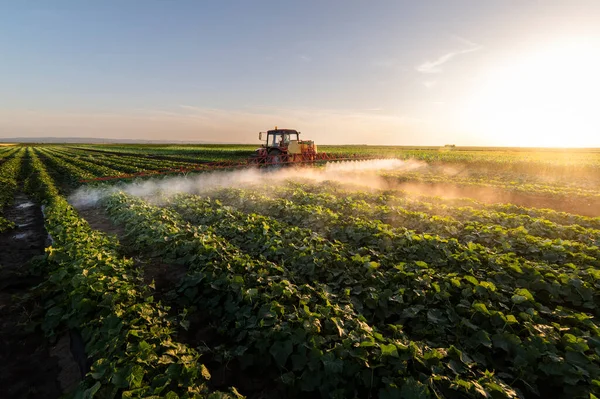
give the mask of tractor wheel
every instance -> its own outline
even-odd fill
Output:
[[[282,151],[278,149],[272,149],[271,151],[270,149],[267,159],[267,163],[274,166],[279,166],[283,161],[284,163]]]

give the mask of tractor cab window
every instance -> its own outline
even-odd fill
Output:
[[[274,132],[269,132],[267,141],[267,145],[270,147],[288,146],[291,140],[298,140],[298,132],[293,132],[278,131]]]
[[[268,145],[272,147],[276,147],[280,146],[281,139],[280,134],[272,133],[273,134],[269,134],[269,136]]]
[[[290,141],[297,140],[295,141],[299,140],[298,133],[296,132],[289,132],[283,134],[283,142],[287,144],[289,144]]]

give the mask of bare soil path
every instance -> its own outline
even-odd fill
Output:
[[[59,379],[60,369],[58,359],[50,355],[51,350],[39,326],[32,328],[32,315],[41,311],[40,304],[31,299],[24,298],[31,288],[42,282],[42,277],[31,274],[29,267],[31,259],[44,253],[47,238],[40,206],[34,203],[22,193],[18,193],[15,197],[13,205],[5,210],[4,214],[6,218],[16,223],[18,227],[0,235],[0,389],[2,398],[58,398],[61,394]]]

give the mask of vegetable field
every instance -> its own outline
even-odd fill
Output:
[[[169,169],[197,169],[212,161],[244,159],[253,149],[245,146],[153,146],[101,145],[17,146],[0,147],[0,231],[2,240],[0,314],[4,320],[0,337],[7,350],[20,339],[35,340],[36,360],[25,366],[34,374],[43,362],[51,363],[42,382],[13,369],[7,354],[0,379],[11,397],[56,397],[61,393],[80,398],[164,398],[223,397],[276,398],[600,398],[600,152],[595,150],[559,151],[500,150],[333,147],[332,153],[379,153],[397,160],[393,167],[363,167],[373,164],[259,171],[207,171],[178,176],[157,173]],[[35,228],[45,239],[36,255],[22,260],[5,254]],[[120,181],[80,183],[98,177],[126,175],[145,171],[147,177]],[[22,223],[14,216],[29,206],[40,212],[39,222]],[[11,357],[28,362],[24,352],[14,348]],[[54,395],[43,382],[60,387]]]

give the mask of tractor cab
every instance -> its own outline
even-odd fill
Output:
[[[266,132],[259,132],[259,139],[263,141],[263,135],[266,134],[266,148],[284,148],[288,147],[291,141],[299,141],[299,136],[300,132],[290,129],[276,129],[274,130],[270,130]]]

